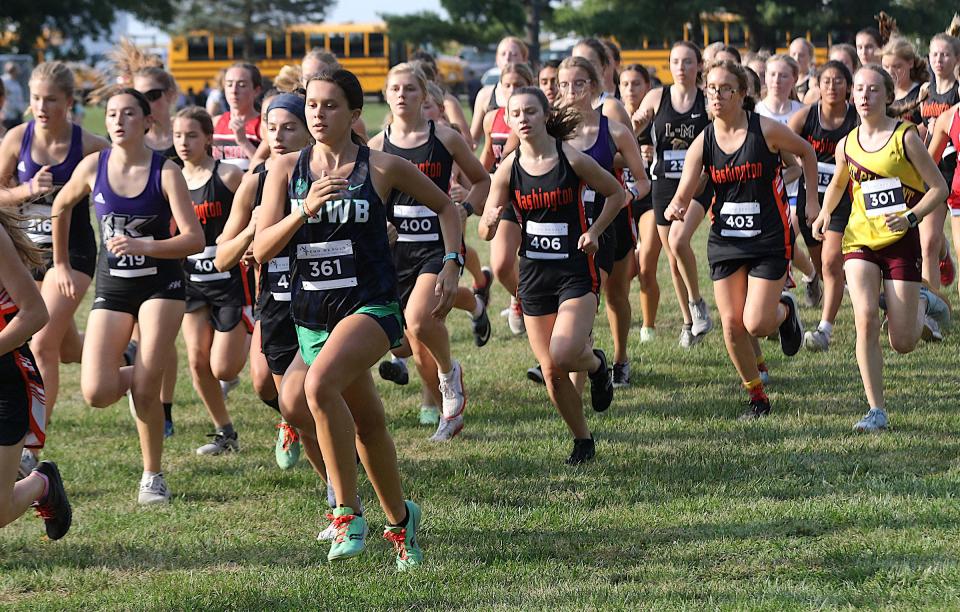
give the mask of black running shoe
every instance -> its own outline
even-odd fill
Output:
[[[592,408],[597,412],[603,412],[607,410],[612,402],[614,391],[613,382],[611,374],[605,354],[602,350],[594,349],[594,353],[601,362],[600,367],[594,372],[589,374],[591,382],[591,398]]]
[[[138,344],[134,341],[130,341],[127,346],[123,353],[124,360],[126,365],[129,366],[134,365],[138,348]]]
[[[784,291],[781,295],[780,302],[784,304],[789,310],[787,317],[781,324],[779,328],[780,342],[783,353],[788,356],[795,356],[799,351],[803,342],[803,331],[801,322],[799,316],[799,310],[796,300],[792,294]]]
[[[768,416],[772,410],[768,399],[762,400],[750,400],[750,408],[739,416],[737,420],[746,421],[753,420]]]
[[[491,336],[491,326],[485,306],[479,317],[472,319],[472,329],[475,339],[475,343],[477,347],[482,347],[487,344]]]
[[[542,371],[542,367],[539,363],[537,365],[528,369],[526,373],[527,379],[533,382],[541,385],[545,385],[545,379]]]
[[[493,280],[493,275],[492,271],[489,267],[483,266],[482,271],[483,275],[487,283],[481,288],[473,287],[473,294],[480,298],[486,308],[489,304]]]
[[[573,449],[570,455],[564,462],[568,465],[579,465],[587,462],[594,458],[595,454],[595,443],[591,435],[591,438],[585,439],[574,439]]]
[[[38,502],[34,505],[37,515],[44,520],[47,537],[51,540],[57,540],[63,537],[70,529],[72,522],[72,510],[64,488],[62,478],[55,463],[51,461],[41,461],[35,470],[47,477],[49,485],[46,497],[42,503]]]
[[[402,361],[384,361],[380,363],[378,368],[381,378],[393,382],[398,385],[407,385],[409,382],[409,373],[405,363]]]

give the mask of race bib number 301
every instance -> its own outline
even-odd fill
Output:
[[[899,178],[885,178],[861,182],[861,189],[864,200],[865,211],[867,217],[875,217],[907,210],[902,184]]]

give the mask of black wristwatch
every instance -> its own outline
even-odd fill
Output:
[[[473,205],[469,202],[462,202],[460,204],[467,213],[467,217],[474,215],[475,211]]]
[[[910,228],[916,228],[919,224],[920,220],[913,211],[907,211],[904,215],[904,217],[907,221]]]

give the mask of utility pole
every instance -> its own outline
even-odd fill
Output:
[[[526,42],[528,46],[530,61],[535,64],[539,62],[540,56],[540,45],[539,41],[540,31],[540,23],[541,17],[540,12],[542,0],[525,0],[525,10],[527,17],[526,31],[527,30]]]

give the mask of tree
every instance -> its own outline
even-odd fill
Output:
[[[36,47],[36,41],[48,33],[56,33],[61,39],[73,41],[72,46],[48,46],[47,51],[55,57],[66,57],[83,54],[79,44],[84,36],[96,38],[109,34],[117,13],[124,10],[148,23],[157,24],[170,23],[175,12],[174,0],[153,0],[146,2],[135,0],[3,0],[0,4],[0,31],[15,32],[16,36],[12,38],[7,48],[18,53],[32,54]]]
[[[243,57],[248,60],[254,47],[254,34],[261,32],[280,32],[287,24],[322,21],[328,8],[336,0],[181,0],[179,16],[173,30],[184,32],[195,29],[205,29],[220,34],[240,34],[244,39]]]

